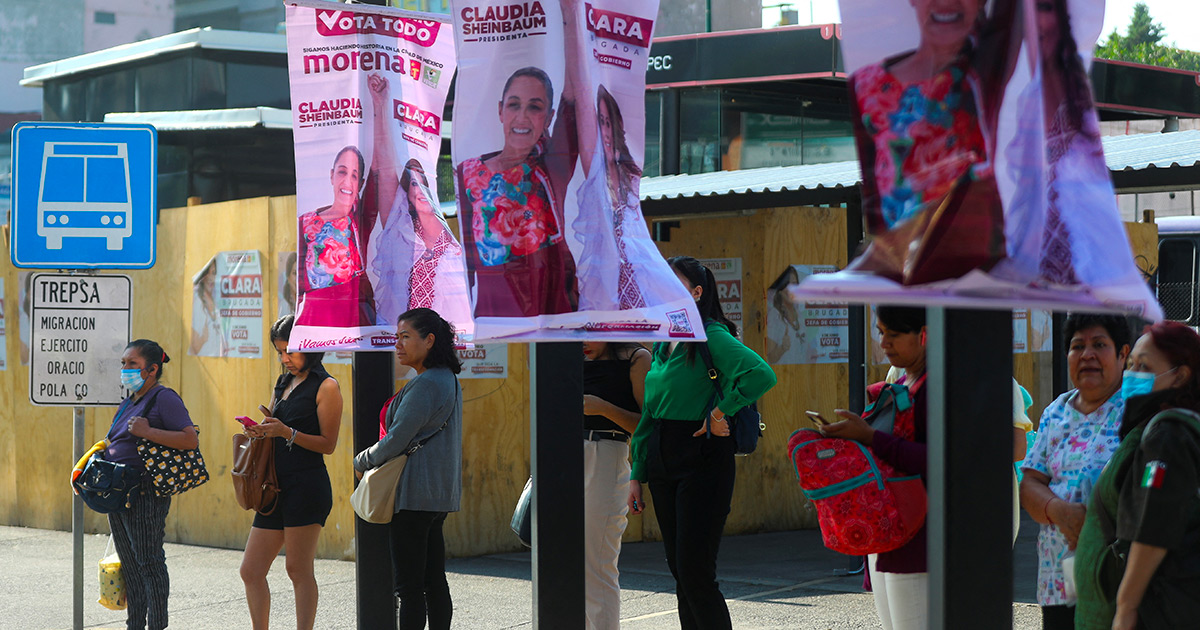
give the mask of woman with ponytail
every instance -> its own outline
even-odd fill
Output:
[[[777,383],[770,365],[736,338],[737,327],[725,317],[719,302],[714,274],[692,257],[678,256],[667,261],[696,301],[698,310],[704,320],[708,349],[720,378],[722,393],[716,397],[703,359],[697,356],[699,343],[659,343],[653,348],[651,368],[646,376],[642,414],[632,441],[632,466],[629,507],[635,515],[644,509],[642,482],[648,482],[656,504],[656,517],[662,533],[668,565],[675,580],[681,630],[730,629],[731,622],[726,602],[716,580],[716,561],[723,528],[730,509],[735,477],[735,446],[727,418],[761,397]]]
[[[429,630],[449,630],[452,616],[451,596],[446,578],[443,528],[448,512],[459,511],[461,492],[462,428],[462,393],[456,378],[462,367],[454,347],[454,334],[450,324],[430,308],[409,309],[398,318],[396,352],[397,360],[418,374],[383,407],[387,432],[380,441],[356,456],[353,464],[358,474],[377,467],[405,453],[410,453],[396,490],[395,513],[389,527],[398,630],[424,630],[427,620]]]
[[[121,358],[121,383],[130,393],[119,409],[106,438],[108,445],[102,458],[143,472],[146,466],[136,448],[141,439],[180,450],[198,448],[198,436],[185,405],[177,393],[159,382],[168,356],[158,343],[144,338],[129,342]],[[121,559],[127,597],[127,628],[159,630],[168,626],[169,577],[163,547],[166,520],[172,497],[157,495],[148,477],[144,477],[141,484],[130,491],[127,508],[109,513],[108,519],[114,545]]]

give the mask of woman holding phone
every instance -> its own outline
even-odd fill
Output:
[[[276,320],[269,334],[284,371],[276,382],[270,408],[259,406],[264,417],[261,423],[244,429],[250,437],[273,437],[279,494],[271,515],[256,514],[247,542],[240,571],[254,630],[268,630],[271,596],[266,577],[281,548],[287,546],[286,567],[293,584],[296,606],[296,627],[300,630],[312,630],[319,596],[314,573],[314,561],[319,535],[332,506],[331,486],[323,456],[333,454],[337,444],[343,404],[339,385],[322,367],[323,353],[288,352],[288,341],[295,317],[288,315]]]

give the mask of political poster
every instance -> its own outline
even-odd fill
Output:
[[[431,307],[454,326],[461,342],[469,342],[474,333],[466,290],[466,270],[462,244],[449,228],[440,208],[436,172],[443,131],[442,114],[455,67],[454,44],[446,16],[362,5],[348,5],[312,0],[297,0],[286,5],[286,17],[297,187],[297,320],[288,344],[292,350],[391,350],[398,316],[413,307]]]
[[[849,310],[846,304],[814,303],[799,303],[791,300],[787,288],[814,274],[837,272],[835,265],[790,265],[767,289],[767,314],[766,359],[774,365],[841,363],[847,362],[849,357]]]
[[[1053,326],[1052,313],[1044,310],[1036,309],[1030,311],[1030,352],[1048,352],[1053,350]]]
[[[19,290],[18,301],[18,317],[17,321],[19,344],[19,361],[21,366],[29,366],[31,350],[31,338],[32,324],[31,320],[32,290],[31,285],[32,273],[28,271],[20,271],[18,275]]]
[[[1130,311],[1158,320],[1162,311],[1137,269],[1119,215],[1102,148],[1097,117],[1087,73],[1102,24],[1104,0],[1001,0],[956,3],[953,12],[927,2],[903,3],[886,0],[841,0],[843,51],[851,111],[862,172],[863,217],[868,247],[841,273],[813,275],[794,290],[797,297],[964,307]]]
[[[651,0],[454,0],[452,13],[459,64],[452,144],[461,234],[467,260],[469,291],[479,339],[530,340],[700,340],[704,330],[693,301],[654,245],[640,208],[639,191],[645,148],[645,73],[658,2]]]
[[[0,277],[0,371],[6,370],[7,352],[6,321],[5,316],[4,279]]]
[[[739,334],[743,326],[743,306],[742,299],[743,278],[741,258],[717,258],[713,259],[698,259],[698,261],[712,272],[717,285],[719,302],[727,318],[739,327]]]
[[[1029,309],[1013,309],[1012,313],[1013,331],[1013,336],[1012,349],[1014,354],[1026,353],[1030,351],[1029,346]]]
[[[216,253],[192,278],[193,289],[191,331],[188,355],[216,357],[261,358],[264,340],[263,321],[264,309],[261,255],[258,251],[232,251]]]

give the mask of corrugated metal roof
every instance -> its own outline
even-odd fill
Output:
[[[677,175],[642,178],[640,190],[642,199],[664,199],[716,195],[806,190],[851,187],[857,185],[861,179],[858,161],[846,161],[833,163],[764,168],[688,175]]]
[[[842,188],[856,186],[862,181],[858,161],[832,163],[727,171],[690,175],[678,175],[643,178],[641,185],[641,199],[654,200],[736,194]],[[1151,168],[1188,167],[1200,165],[1200,129],[1174,132],[1104,137],[1103,142],[1109,171],[1136,171]]]
[[[1103,139],[1107,165],[1111,171],[1135,171],[1150,168],[1189,167],[1200,164],[1200,130],[1187,130],[1165,133],[1138,134],[1125,136],[1110,136]]]
[[[126,113],[110,113],[105,115],[105,122],[114,123],[140,123],[153,125],[159,131],[190,132],[239,129],[261,127],[269,129],[290,130],[292,126],[292,115],[290,110],[265,107],[252,108]]]

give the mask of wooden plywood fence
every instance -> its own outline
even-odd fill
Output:
[[[173,359],[165,368],[164,383],[180,392],[200,430],[201,446],[214,479],[209,484],[174,499],[166,535],[172,541],[232,548],[243,547],[252,517],[235,503],[228,477],[235,415],[255,415],[258,404],[266,402],[280,367],[265,339],[262,359],[195,357],[186,355],[191,329],[191,278],[217,251],[256,250],[262,252],[265,332],[277,312],[278,253],[295,250],[295,197],[253,199],[167,210],[160,213],[158,262],[152,270],[130,272],[134,285],[133,335],[159,340]],[[529,416],[528,350],[525,344],[509,345],[507,379],[464,379],[463,509],[447,521],[447,542],[451,555],[472,555],[520,549],[508,526],[512,508],[529,473]],[[71,409],[32,406],[28,401],[29,369],[20,362],[18,271],[5,262],[0,271],[4,284],[7,370],[0,371],[0,523],[63,530],[70,528]],[[743,339],[749,347],[765,355],[766,288],[788,264],[846,264],[844,208],[764,208],[735,216],[684,219],[659,246],[665,256],[685,254],[701,258],[741,258],[743,266]],[[847,405],[848,374],[845,364],[775,366],[780,383],[759,403],[767,428],[757,453],[738,460],[735,496],[727,534],[815,527],[815,515],[799,491],[785,448],[787,437],[797,428],[810,426],[803,409],[829,410]],[[320,541],[319,556],[327,558],[349,557],[353,548],[353,515],[347,500],[352,487],[352,426],[351,369],[348,365],[330,365],[330,372],[341,384],[345,404],[338,450],[326,459],[334,489],[335,504]],[[1016,354],[1015,375],[1034,394],[1033,418],[1051,401],[1049,352]],[[1128,227],[1140,266],[1147,270],[1157,267],[1155,226],[1137,223]],[[659,539],[652,504],[646,515],[632,517],[625,540]],[[86,411],[88,444],[104,437],[114,409],[98,408]],[[85,523],[89,531],[107,531],[106,519],[88,511]],[[875,365],[869,375],[879,380],[887,369]]]

